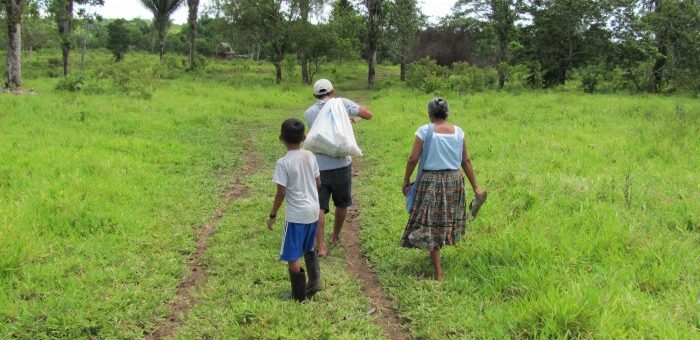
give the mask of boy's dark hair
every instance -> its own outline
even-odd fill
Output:
[[[281,126],[281,133],[282,139],[286,142],[290,144],[300,144],[304,139],[304,135],[305,127],[303,123],[299,119],[291,118],[284,121]]]

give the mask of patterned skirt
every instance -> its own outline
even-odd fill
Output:
[[[464,178],[458,170],[448,171],[423,172],[419,181],[414,205],[411,211],[401,242],[401,247],[416,248],[428,250],[443,246],[456,244],[465,232],[467,219],[465,199]]]

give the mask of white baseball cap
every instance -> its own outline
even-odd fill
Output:
[[[329,80],[325,79],[319,79],[319,80],[315,82],[313,91],[314,95],[318,96],[323,95],[329,94],[333,90],[333,86],[331,82]]]

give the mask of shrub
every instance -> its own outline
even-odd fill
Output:
[[[137,72],[132,70],[126,63],[114,63],[109,65],[105,68],[97,71],[95,78],[105,80],[111,80],[113,88],[118,92],[137,98],[150,99],[152,96],[153,87],[151,83],[152,79],[147,76],[142,74],[137,76]]]
[[[602,82],[603,78],[603,72],[600,66],[596,65],[588,65],[578,69],[574,72],[574,76],[579,78],[581,82],[581,87],[585,93],[591,93],[595,92],[598,84]]]
[[[187,60],[170,55],[164,57],[163,61],[153,67],[153,77],[157,79],[176,79],[186,70],[187,66]]]
[[[57,83],[56,88],[58,90],[64,91],[75,92],[80,91],[84,84],[86,78],[84,74],[80,73],[73,73],[63,78]]]
[[[283,76],[286,80],[290,81],[296,79],[297,77],[296,67],[298,62],[296,55],[292,54],[286,54],[281,62],[281,66],[283,71]]]
[[[209,64],[209,59],[205,56],[201,54],[197,54],[195,57],[194,69],[198,69],[205,70]]]
[[[63,67],[63,63],[61,58],[54,57],[50,57],[47,61],[49,67],[52,68],[56,68]]]
[[[443,88],[449,75],[449,69],[439,65],[433,60],[426,58],[424,58],[409,65],[406,75],[406,82],[407,86],[421,90],[427,93],[431,93]]]
[[[475,67],[466,62],[458,62],[453,65],[451,74],[449,78],[449,82],[451,89],[460,92],[480,92],[494,87],[498,79],[498,75],[496,70],[492,68],[483,69],[481,68]]]

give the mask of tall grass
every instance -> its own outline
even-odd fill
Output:
[[[302,305],[277,299],[288,287],[285,266],[276,260],[280,234],[267,232],[263,225],[275,189],[269,182],[274,161],[285,153],[277,139],[280,121],[291,116],[300,117],[311,102],[310,89],[292,78],[277,87],[271,65],[251,62],[212,62],[207,68],[190,74],[176,66],[161,66],[153,55],[132,55],[115,71],[128,71],[127,86],[122,88],[106,53],[93,53],[81,70],[100,91],[56,91],[59,79],[50,74],[49,53],[37,53],[28,62],[25,84],[38,94],[0,97],[0,337],[40,338],[45,337],[140,337],[154,327],[154,320],[167,314],[167,305],[184,273],[184,260],[194,248],[194,227],[203,224],[220,203],[219,194],[241,166],[246,152],[260,153],[262,169],[247,180],[252,195],[231,205],[205,257],[209,279],[195,294],[198,304],[185,319],[180,337],[327,338],[381,338],[357,282],[347,274],[340,247],[321,263],[326,287],[313,302]],[[678,97],[590,95],[558,92],[447,94],[453,113],[449,119],[465,129],[480,183],[492,194],[462,243],[443,252],[447,281],[438,284],[429,279],[431,267],[423,252],[397,247],[406,219],[399,187],[414,131],[427,120],[424,107],[430,96],[404,89],[396,80],[397,68],[381,66],[378,90],[367,91],[364,64],[330,64],[318,76],[333,79],[338,93],[370,105],[376,118],[354,126],[365,155],[355,188],[362,213],[362,242],[387,291],[416,338],[652,337],[695,338],[699,330],[700,220],[699,100]]]

